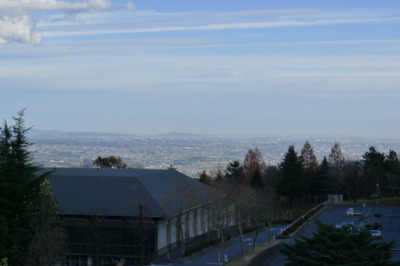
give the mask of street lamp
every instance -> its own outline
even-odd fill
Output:
[[[377,205],[376,210],[375,217],[379,217],[380,216],[379,211],[379,183],[376,184],[377,189],[376,196],[377,200],[376,205]]]

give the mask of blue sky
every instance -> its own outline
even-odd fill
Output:
[[[115,1],[97,0],[75,1],[37,0],[0,0],[0,118],[8,120],[20,110],[27,107],[26,120],[38,130],[92,131],[143,134],[174,132],[217,134],[301,135],[399,137],[400,99],[400,1],[194,1]]]

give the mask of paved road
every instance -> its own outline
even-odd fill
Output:
[[[395,251],[393,253],[393,261],[400,261],[400,207],[380,207],[379,210],[382,216],[379,220],[382,222],[382,240],[387,242],[395,240]],[[373,219],[373,215],[376,211],[376,206],[367,206],[364,208],[359,206],[327,206],[323,212],[319,214],[318,218],[324,223],[336,225],[345,221],[353,221],[355,224],[359,222],[359,218],[350,218],[345,215],[346,210],[350,207],[353,207],[355,210],[362,211],[369,214],[370,219]],[[317,225],[313,222],[309,222],[300,232],[300,234],[308,237],[312,237],[312,233],[317,230]],[[279,254],[268,266],[280,266],[285,265],[285,260],[283,256]],[[293,243],[293,240],[290,240],[289,243]]]
[[[164,257],[154,261],[152,265],[184,265],[197,266],[218,265],[218,252],[221,247],[216,247],[203,252],[198,255],[190,259],[182,260],[176,256],[168,260]],[[221,252],[221,256],[220,261],[222,265],[225,260],[225,258],[229,261],[241,253],[240,241],[240,237],[236,236],[232,241],[230,241],[228,246]],[[264,230],[258,234],[257,239],[256,246],[261,244],[269,241],[269,235],[268,230]],[[244,251],[251,249],[253,246],[253,242],[255,234],[245,236],[244,241]],[[271,229],[273,233],[278,231],[286,225],[275,226],[275,227]]]

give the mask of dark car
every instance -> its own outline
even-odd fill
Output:
[[[370,222],[369,222],[365,225],[365,229],[368,230],[380,230],[382,229],[382,225],[380,221],[372,221]]]

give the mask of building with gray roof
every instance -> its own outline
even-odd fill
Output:
[[[65,261],[67,265],[101,265],[118,261],[128,265],[136,265],[140,263],[141,258],[147,262],[175,248],[183,241],[191,241],[201,238],[215,226],[216,221],[215,204],[221,197],[214,192],[211,188],[175,170],[133,169],[60,168],[56,169],[45,169],[53,171],[48,178],[51,184],[54,197],[57,199],[68,238],[68,255]],[[233,219],[227,220],[235,209],[231,208],[224,215],[224,224],[233,226]]]

